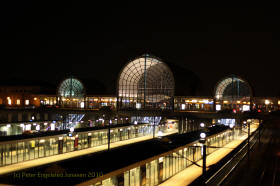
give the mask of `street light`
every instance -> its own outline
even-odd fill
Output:
[[[201,140],[205,140],[206,136],[207,135],[203,132],[199,134],[201,135],[200,136]]]
[[[203,162],[203,164],[202,169],[203,167],[202,172],[204,176],[206,172],[206,147],[205,143],[206,139],[205,141],[206,137],[206,133],[205,132],[201,132],[200,135],[200,141],[199,141],[202,145],[203,149],[202,147]]]
[[[74,127],[70,127],[70,132],[73,133],[74,131]]]
[[[200,123],[200,127],[203,128],[205,127],[205,124],[204,123]]]

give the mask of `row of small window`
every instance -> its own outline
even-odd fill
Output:
[[[12,105],[13,103],[12,99],[9,97],[7,97],[7,101],[8,105]],[[16,99],[15,102],[16,105],[20,105],[21,104],[21,100],[20,99]],[[24,101],[25,105],[29,105],[30,104],[30,100],[26,100]],[[1,99],[0,104],[3,104]]]
[[[103,131],[98,131],[91,133],[87,133],[79,134],[75,136],[69,136],[49,138],[44,138],[33,140],[27,140],[23,142],[18,142],[10,144],[0,144],[0,166],[5,166],[11,164],[17,163],[42,157],[45,157],[74,151],[75,150],[80,150],[84,149],[98,146],[103,145],[108,143],[108,134],[107,130]],[[124,128],[120,131],[116,129],[111,130],[110,137],[110,142],[112,143],[116,142],[135,138],[148,135],[153,133],[152,127],[140,127],[138,128],[129,128],[130,130]]]
[[[152,161],[141,166],[131,169],[127,171],[122,174],[106,179],[94,184],[94,186],[114,186],[118,185],[131,186],[138,186],[142,185],[151,186],[155,186],[163,182],[179,172],[183,170],[193,164],[193,162],[196,162],[202,159],[202,148],[199,146],[195,146],[193,147],[187,147],[176,152],[171,153],[168,155]],[[219,135],[209,139],[208,138],[207,145],[222,147],[231,141],[231,135],[228,131],[223,135]],[[213,152],[218,149],[212,148],[207,148],[207,155]]]

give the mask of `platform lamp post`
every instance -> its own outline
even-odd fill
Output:
[[[108,152],[110,150],[111,136],[111,127],[112,121],[110,118],[109,122],[108,131]]]
[[[247,143],[248,151],[247,149],[248,153],[247,151],[248,157],[248,161],[250,157],[250,129],[251,119],[248,119],[247,122],[248,134]]]
[[[201,132],[200,134],[200,138],[199,142],[201,143],[203,148],[202,149],[203,163],[202,168],[202,172],[204,176],[206,172],[206,143],[205,145],[206,139],[206,134],[205,132]]]
[[[248,123],[245,121],[243,121],[242,125],[241,123],[240,132],[240,136],[242,133],[244,127],[245,129],[245,125]]]
[[[235,126],[232,122],[229,126],[232,131],[232,140],[234,140],[235,136],[235,131],[234,126]]]
[[[201,143],[203,148],[202,149],[203,163],[202,168],[202,172],[204,176],[206,172],[206,143],[205,145],[206,140],[205,125],[204,123],[200,123],[200,127],[203,129],[201,133],[200,134],[200,138],[199,142]]]
[[[204,123],[200,123],[200,127],[203,128],[205,127],[205,124]]]

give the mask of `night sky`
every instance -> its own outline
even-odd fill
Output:
[[[91,79],[93,85],[95,80],[104,84],[109,92],[113,89],[115,81],[122,66],[130,60],[145,53],[149,53],[160,58],[166,63],[176,65],[191,71],[202,81],[196,94],[200,96],[210,96],[213,87],[217,81],[230,74],[236,74],[248,80],[254,88],[255,96],[280,96],[280,88],[278,84],[280,68],[279,70],[280,52],[279,44],[280,38],[280,18],[276,10],[266,9],[217,9],[187,8],[174,14],[165,10],[155,11],[151,8],[121,7],[123,8],[93,6],[69,1],[64,4],[40,4],[29,1],[13,1],[1,6],[0,17],[1,23],[0,50],[1,70],[0,77],[2,81],[14,78],[25,79],[34,79],[57,84],[66,76],[71,75],[84,79]]]

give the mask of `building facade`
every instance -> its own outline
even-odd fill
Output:
[[[236,75],[230,75],[219,81],[213,89],[213,95],[210,96],[200,97],[189,95],[175,95],[175,82],[173,74],[170,68],[162,60],[147,54],[145,54],[127,63],[121,70],[117,79],[117,91],[116,95],[97,95],[87,94],[86,88],[81,80],[76,77],[67,77],[58,85],[56,94],[46,94],[41,91],[43,88],[39,86],[0,86],[0,107],[3,109],[11,109],[24,108],[34,109],[39,108],[84,109],[98,110],[104,107],[109,107],[113,110],[164,110],[189,112],[214,112],[226,110],[235,113],[253,110],[260,112],[267,112],[279,110],[280,104],[280,97],[254,97],[252,88],[248,81]]]

